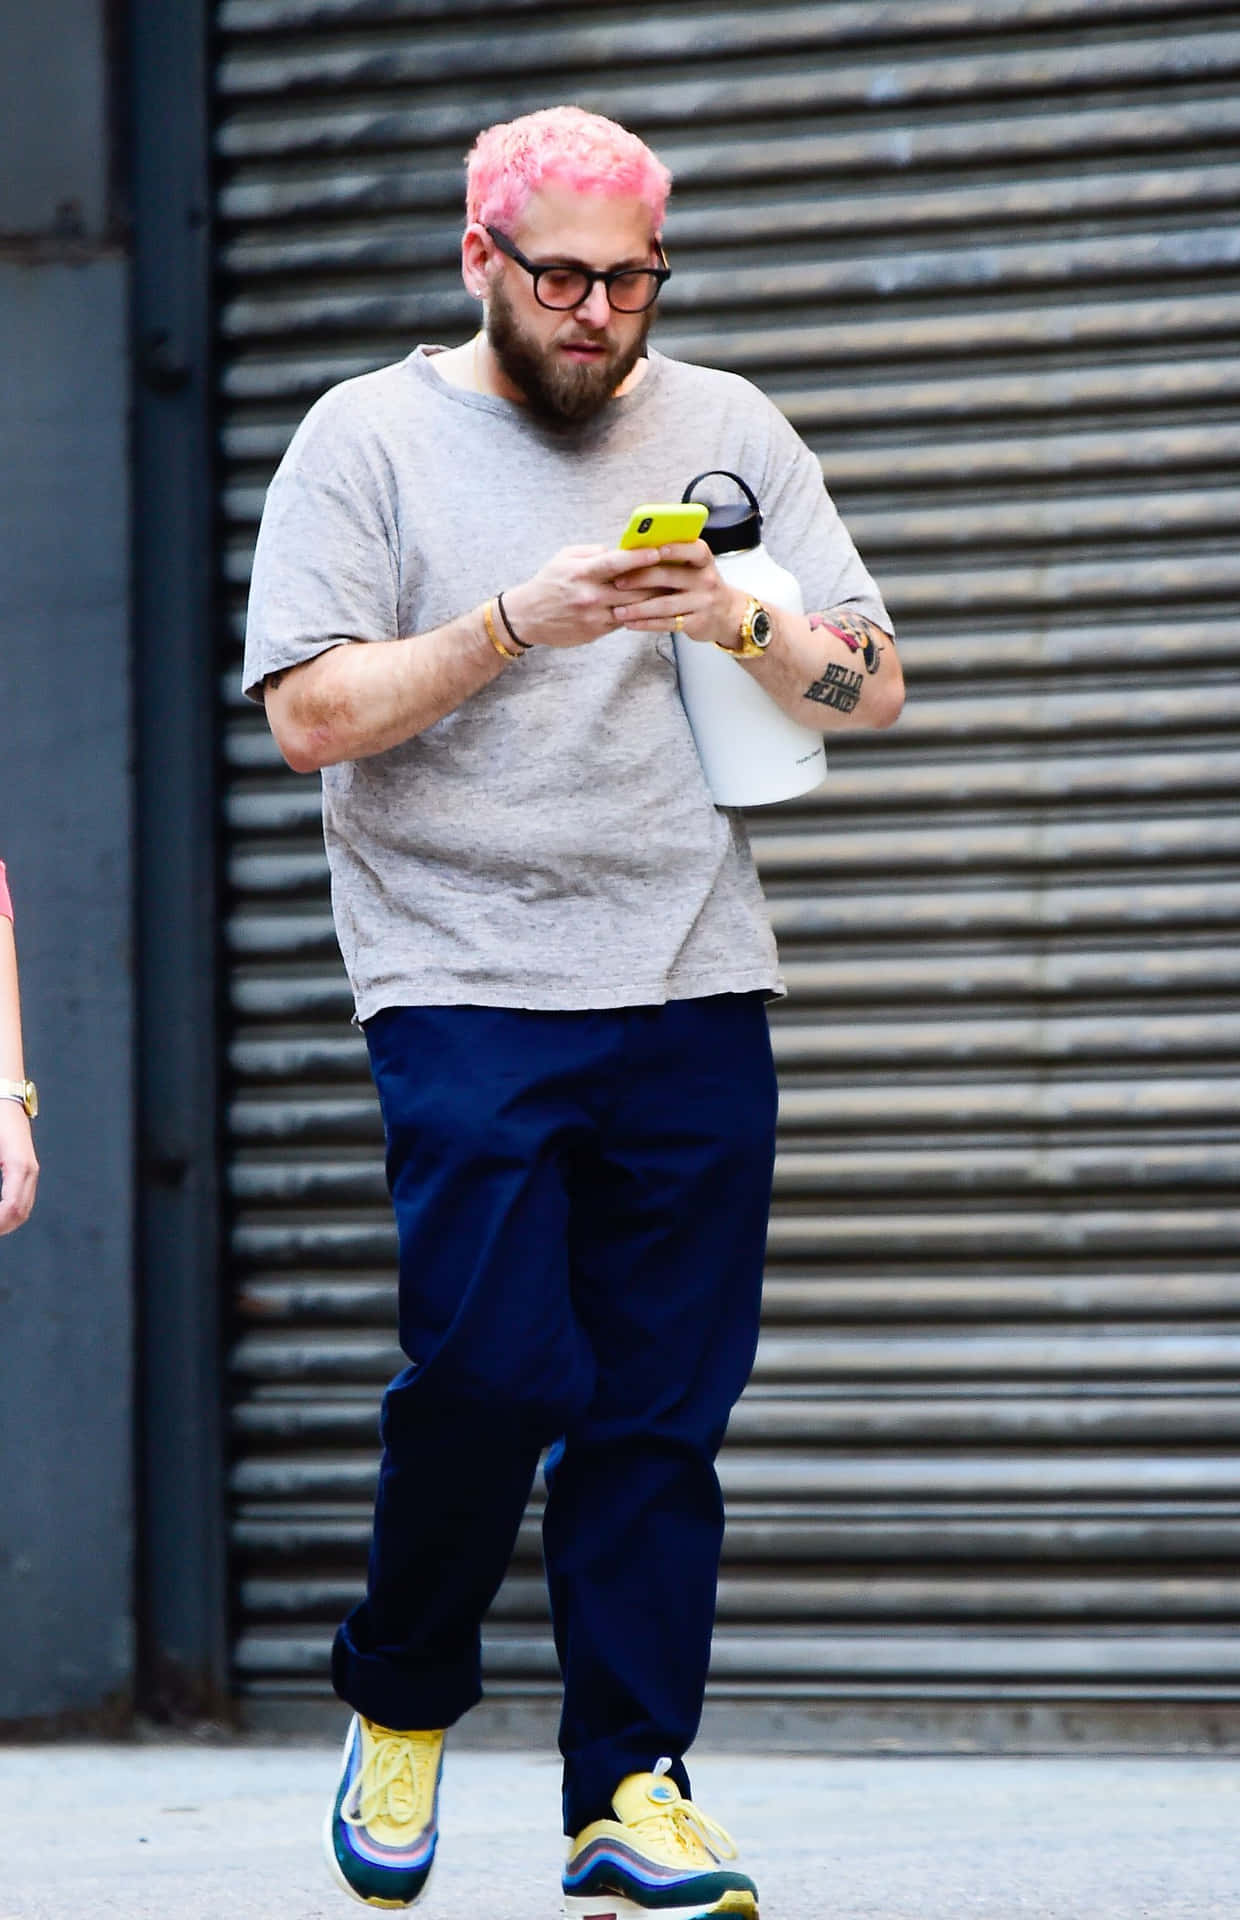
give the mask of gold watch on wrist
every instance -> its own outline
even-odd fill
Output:
[[[769,646],[773,635],[773,624],[770,613],[757,598],[749,598],[743,612],[738,631],[739,644],[726,646],[719,642],[715,643],[721,650],[738,659],[753,657],[765,652]]]
[[[0,1080],[0,1098],[12,1100],[22,1105],[29,1118],[34,1119],[38,1112],[38,1095],[36,1085],[32,1080]]]

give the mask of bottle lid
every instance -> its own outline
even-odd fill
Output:
[[[690,501],[697,486],[705,479],[714,475],[731,479],[740,487],[746,497],[746,504],[735,503],[711,507],[705,524],[699,536],[714,554],[755,549],[761,542],[762,515],[755,495],[743,479],[730,470],[707,470],[695,477],[687,486],[682,496],[684,502]]]

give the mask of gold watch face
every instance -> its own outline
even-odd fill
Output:
[[[769,644],[772,636],[773,628],[769,612],[756,600],[751,600],[747,606],[740,627],[740,645],[736,650],[741,657],[751,657],[765,650]]]
[[[27,1080],[24,1084],[24,1096],[23,1105],[28,1116],[32,1119],[38,1115],[38,1096],[36,1084],[31,1080]]]
[[[764,650],[769,646],[773,629],[770,615],[764,607],[758,606],[754,611],[750,619],[748,637],[759,650]]]

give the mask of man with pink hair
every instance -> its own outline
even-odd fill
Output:
[[[353,1712],[324,1839],[332,1874],[360,1902],[395,1908],[420,1898],[434,1859],[444,1734],[480,1697],[480,1623],[504,1575],[541,1458],[547,1485],[543,1548],[563,1694],[564,1913],[582,1920],[758,1918],[757,1892],[725,1831],[693,1804],[684,1757],[697,1732],[708,1666],[723,1518],[715,1457],[756,1349],[777,1098],[765,1004],[782,991],[773,939],[740,815],[713,804],[678,692],[673,634],[722,650],[788,714],[820,730],[891,724],[903,700],[901,674],[884,605],[824,490],[818,462],[775,408],[744,379],[658,354],[647,338],[669,267],[661,241],[669,174],[639,138],[601,116],[561,106],[485,130],[469,158],[462,273],[483,325],[461,346],[429,347],[325,394],[299,428],[269,490],[255,557],[243,679],[293,769],[320,772],[336,925],[379,1093],[399,1251],[398,1331],[408,1364],[387,1388],[367,1594],[336,1633],[332,1681]],[[768,606],[723,579],[707,541],[629,552],[617,540],[635,504],[679,498],[692,475],[721,468],[742,475],[762,503],[765,545],[800,581],[808,616]]]

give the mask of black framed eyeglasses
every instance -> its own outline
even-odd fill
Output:
[[[595,271],[567,263],[537,264],[526,257],[510,238],[487,224],[485,230],[497,248],[530,275],[535,300],[545,308],[558,311],[574,309],[587,301],[596,282],[604,285],[610,307],[617,312],[632,313],[644,311],[654,303],[671,273],[661,245],[656,242],[660,266],[640,268],[623,267],[605,271]]]

